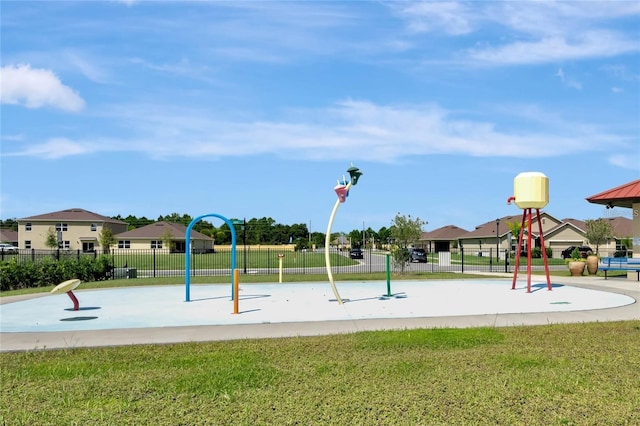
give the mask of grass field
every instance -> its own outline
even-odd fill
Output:
[[[356,333],[330,336],[247,340],[221,342],[131,346],[0,353],[0,424],[5,425],[259,425],[486,425],[640,425],[640,355],[640,321],[572,324],[504,328],[424,329]],[[392,279],[419,279],[475,278],[479,275],[449,273],[394,274]],[[152,279],[131,279],[82,284],[85,288],[144,285]],[[385,280],[385,274],[338,274],[337,280]],[[229,277],[194,277],[192,283],[228,282]],[[325,275],[286,276],[291,281],[327,280]],[[278,276],[245,276],[244,282],[273,282]],[[182,284],[184,278],[153,279],[153,285]],[[3,296],[22,292],[3,292]]]
[[[640,425],[640,358],[637,354],[640,340],[640,321],[500,328],[444,329],[367,332],[333,336],[63,350],[0,354],[1,372],[0,422],[5,425],[283,425],[607,425]]]

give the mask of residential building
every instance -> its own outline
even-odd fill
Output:
[[[46,242],[50,231],[55,233],[59,243],[59,247],[63,249],[89,251],[100,248],[99,237],[105,227],[109,227],[112,233],[116,235],[127,230],[127,223],[79,208],[72,208],[64,210],[18,219],[18,248],[23,249],[48,249]]]
[[[503,257],[504,250],[509,249],[513,251],[517,250],[518,239],[519,235],[513,235],[512,229],[518,229],[522,224],[522,215],[513,215],[499,218],[494,221],[486,222],[479,225],[472,231],[467,231],[454,225],[450,225],[428,232],[424,232],[417,246],[431,252],[448,251],[456,248],[463,247],[466,253],[483,256],[494,255],[497,249]],[[551,248],[553,257],[559,258],[562,251],[572,245],[576,246],[591,245],[586,236],[586,221],[571,218],[559,219],[545,212],[540,212],[540,219],[545,247]],[[632,221],[625,217],[613,217],[604,219],[611,224],[613,231],[613,236],[597,248],[601,256],[612,256],[623,249],[625,239],[631,238],[632,230]],[[537,217],[534,213],[531,226],[532,248],[541,247],[540,230]],[[526,253],[528,227],[526,222],[521,251]],[[592,248],[596,250],[595,244]]]
[[[187,227],[181,224],[161,221],[115,235],[117,242],[113,249],[151,249],[162,250],[168,252],[184,252],[186,248],[186,233]],[[214,249],[214,239],[196,231],[192,230],[190,235],[191,239],[191,249],[197,252],[212,252]]]
[[[0,242],[3,243],[8,243],[13,245],[17,247],[19,239],[18,238],[18,233],[19,232],[8,229],[0,229]]]
[[[428,232],[423,232],[421,238],[416,246],[424,249],[431,253],[432,252],[443,252],[451,251],[452,248],[458,248],[459,240],[470,231],[453,225],[447,225]]]

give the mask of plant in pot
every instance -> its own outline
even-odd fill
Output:
[[[586,259],[583,258],[581,253],[579,249],[575,248],[572,252],[569,259],[567,261],[568,266],[571,276],[583,276],[586,264]]]
[[[599,246],[607,243],[608,239],[613,235],[613,229],[610,222],[601,218],[595,220],[589,219],[585,221],[585,234],[590,244],[595,244],[595,253],[589,252],[587,258],[587,268],[589,275],[595,275],[598,270],[598,265],[599,259],[598,255],[599,251]]]
[[[588,272],[589,275],[596,275],[598,271],[598,267],[599,259],[598,255],[590,251],[587,255],[586,262],[586,268]]]

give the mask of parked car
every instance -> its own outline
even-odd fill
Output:
[[[561,255],[563,259],[567,259],[571,257],[572,252],[577,248],[578,248],[583,259],[584,258],[585,258],[594,251],[588,246],[570,246],[561,252]]]
[[[363,259],[363,253],[361,249],[359,248],[352,248],[349,254],[351,259]]]
[[[409,248],[409,262],[427,263],[427,255],[424,249],[416,248]]]
[[[10,244],[6,243],[0,243],[0,251],[7,253],[11,252],[12,253],[17,253],[18,251],[18,247],[16,247]]]

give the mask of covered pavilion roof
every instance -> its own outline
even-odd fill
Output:
[[[587,201],[591,203],[605,205],[610,208],[613,207],[621,207],[632,208],[633,203],[640,203],[640,179],[633,181],[599,193],[586,198]]]

